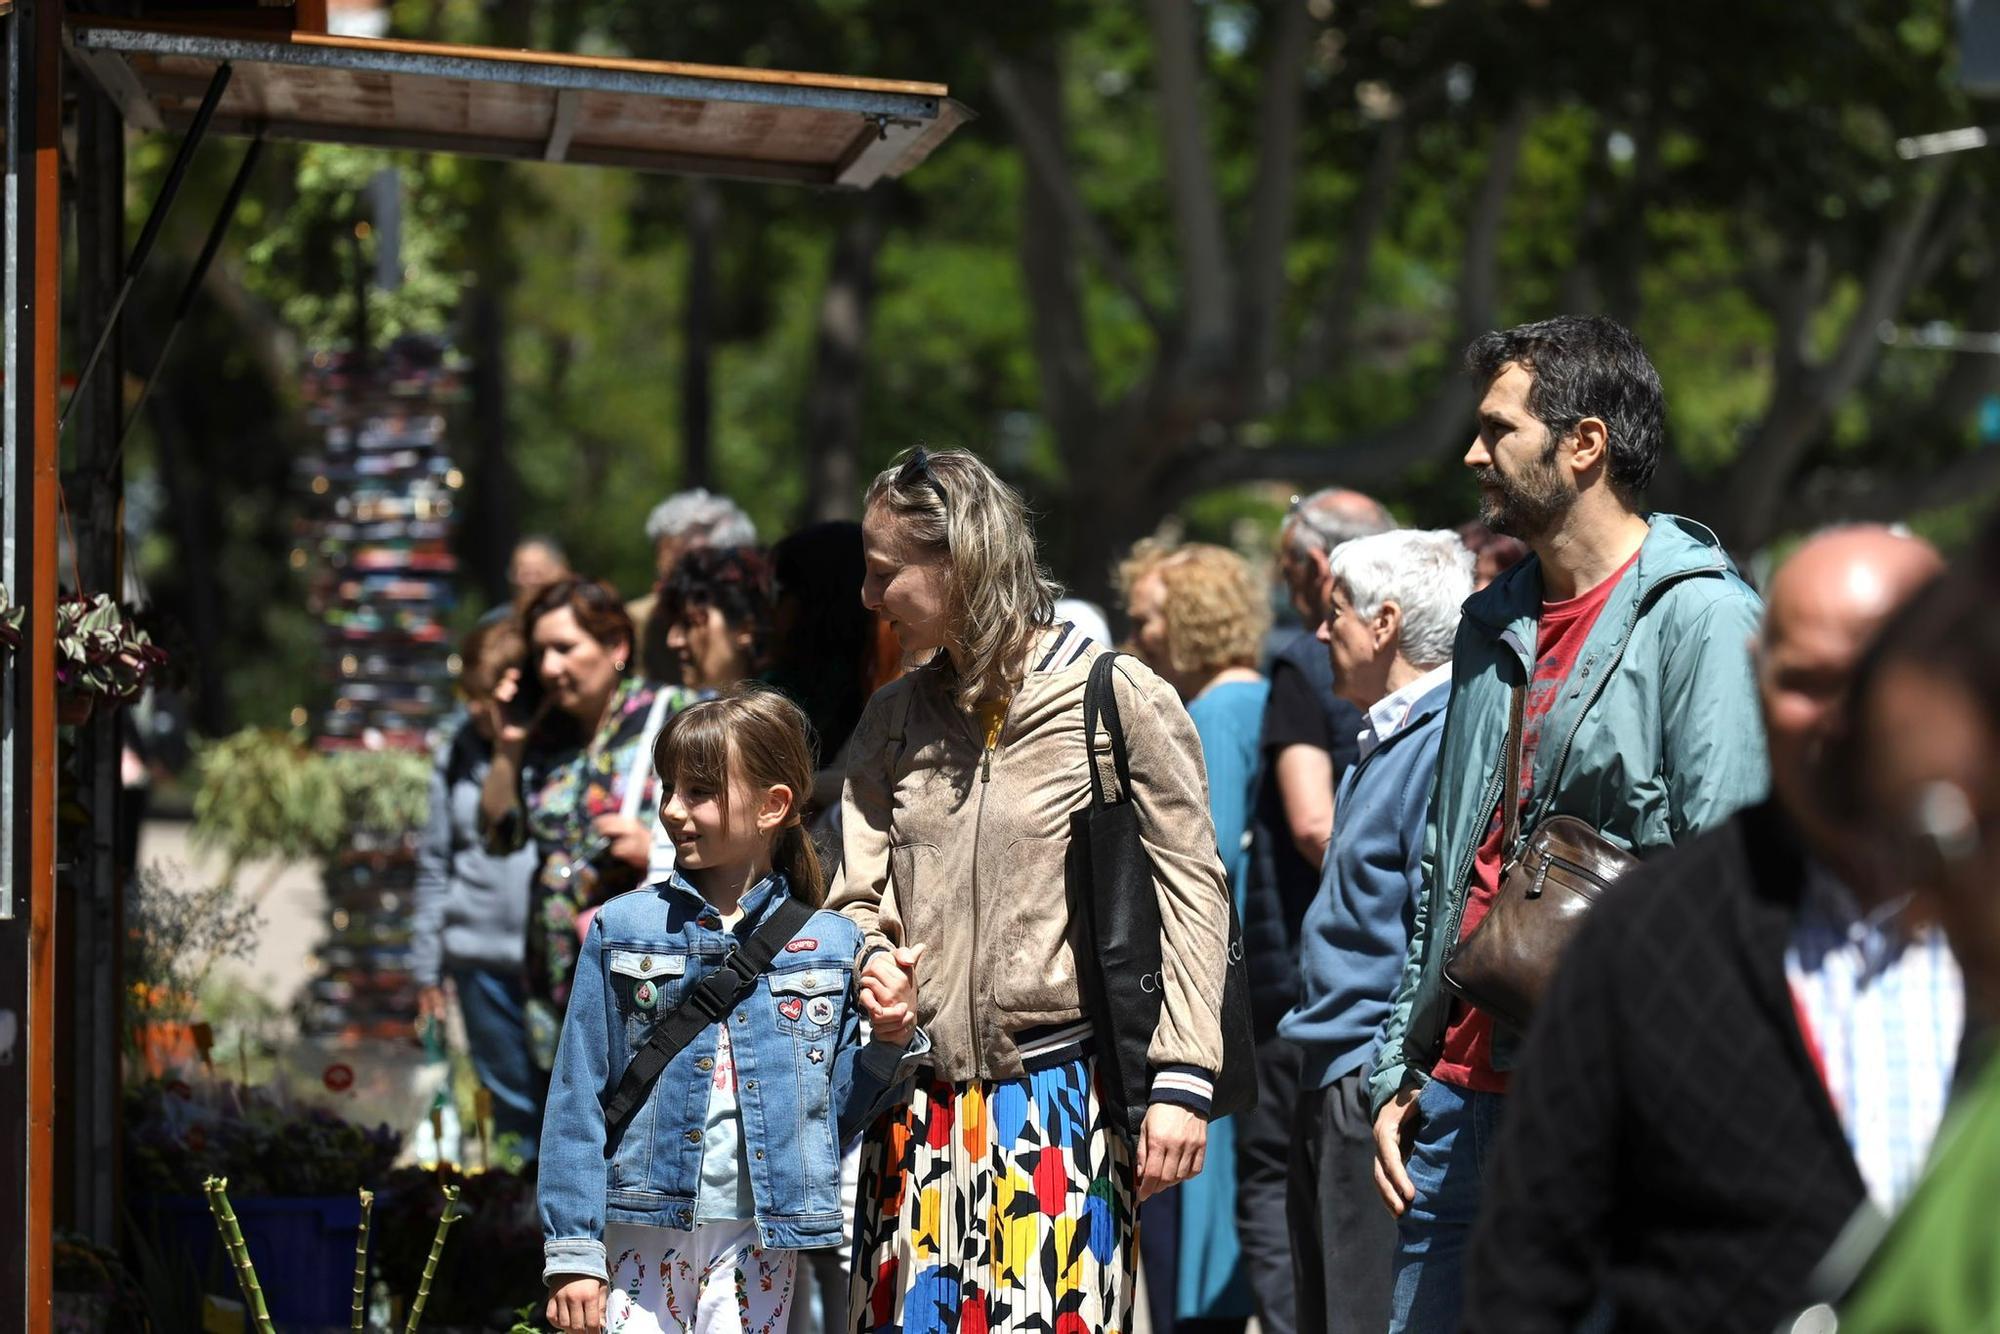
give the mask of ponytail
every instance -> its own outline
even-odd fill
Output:
[[[815,844],[801,820],[788,825],[779,832],[773,852],[773,867],[787,878],[793,896],[808,905],[817,908],[823,905],[826,891],[825,877]]]

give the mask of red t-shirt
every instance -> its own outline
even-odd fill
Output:
[[[1533,765],[1542,727],[1559,696],[1592,628],[1609,597],[1637,557],[1636,552],[1619,571],[1586,594],[1560,602],[1544,602],[1539,619],[1536,663],[1524,705],[1519,800],[1522,818],[1526,818],[1533,785]],[[1461,1001],[1455,1002],[1440,1056],[1431,1076],[1460,1087],[1485,1092],[1506,1093],[1509,1076],[1492,1068],[1494,1021],[1490,1015]],[[1475,857],[1458,939],[1463,940],[1480,924],[1498,892],[1504,855],[1502,810],[1497,802],[1488,830]]]

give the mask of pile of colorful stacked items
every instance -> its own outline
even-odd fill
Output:
[[[322,619],[329,701],[319,717],[316,745],[325,751],[357,748],[426,751],[452,703],[449,614],[453,601],[452,517],[461,477],[447,453],[446,414],[461,392],[461,372],[444,347],[424,340],[402,339],[361,366],[348,354],[316,354],[304,378],[309,421],[324,443],[323,453],[299,462],[313,512],[294,562],[311,569],[312,604]],[[408,968],[417,829],[359,829],[329,863],[327,883],[328,929],[307,1019],[309,1031],[343,1038],[407,1036],[416,995]]]

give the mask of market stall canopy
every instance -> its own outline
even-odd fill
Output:
[[[914,168],[972,114],[937,84],[297,33],[277,35],[77,17],[65,33],[72,55],[136,128],[184,130],[220,66],[231,65],[231,77],[210,125],[211,131],[283,139],[622,167],[651,171],[863,189]]]

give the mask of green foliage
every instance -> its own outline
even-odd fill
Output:
[[[263,729],[247,729],[223,739],[202,744],[197,755],[200,777],[194,800],[194,834],[197,844],[223,852],[233,868],[255,859],[305,860],[320,857],[338,844],[346,830],[346,805],[338,778],[324,758],[286,733]]]
[[[56,607],[56,683],[61,690],[119,701],[130,701],[142,692],[147,681],[166,661],[166,654],[153,643],[150,635],[106,594],[63,598]]]
[[[427,819],[431,760],[426,753],[406,751],[362,751],[335,752],[327,762],[341,797],[345,830],[365,830],[393,835],[422,828]],[[347,841],[345,831],[339,841]]]
[[[223,852],[234,868],[254,859],[304,860],[327,857],[345,844],[356,829],[392,834],[421,829],[428,815],[430,759],[422,753],[398,751],[344,751],[328,756],[306,746],[289,733],[252,728],[200,747],[200,779],[194,799],[195,837],[201,845]]]
[[[124,1092],[124,1135],[127,1191],[141,1195],[191,1195],[210,1176],[227,1176],[239,1197],[347,1195],[359,1186],[374,1186],[385,1178],[401,1146],[401,1136],[384,1124],[370,1129],[344,1120],[323,1107],[286,1105],[258,1089],[226,1083],[195,1088],[159,1079],[126,1084]]]

